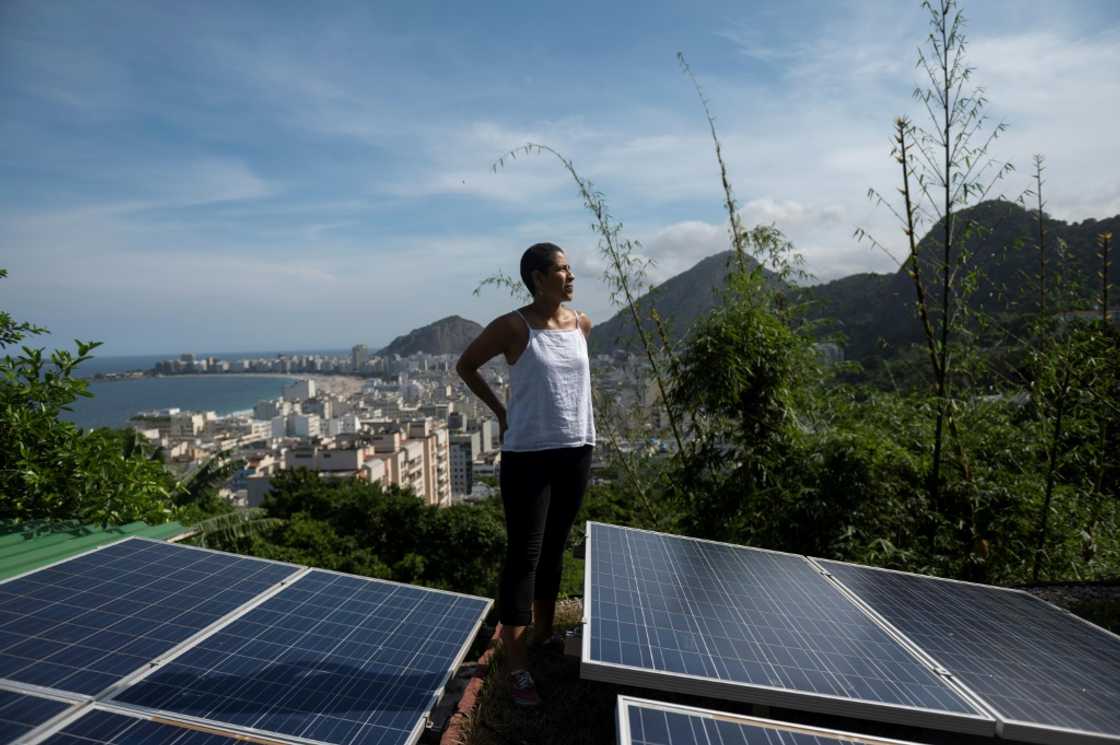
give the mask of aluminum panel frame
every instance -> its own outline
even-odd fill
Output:
[[[116,700],[116,696],[154,673],[163,666],[189,651],[197,643],[231,625],[249,612],[280,593],[314,571],[400,587],[404,587],[468,599],[484,601],[484,607],[458,654],[444,676],[443,684],[434,690],[427,711],[417,720],[404,745],[415,745],[427,727],[431,710],[438,702],[455,672],[462,664],[487,615],[493,606],[493,599],[434,588],[421,587],[404,583],[367,577],[332,570],[304,567],[301,571],[282,586],[255,598],[250,607],[240,609],[236,616],[229,619],[205,635],[193,640],[191,644],[166,655],[154,664],[130,677],[128,684],[115,687],[112,695],[97,702],[122,712],[130,712],[142,714],[154,720],[212,728],[236,736],[244,736],[292,745],[338,745],[333,743],[240,725],[220,720],[147,707]]]
[[[870,719],[887,723],[929,728],[966,734],[994,737],[997,731],[997,721],[971,696],[966,694],[936,669],[930,668],[931,672],[940,677],[948,688],[978,711],[973,716],[934,710],[869,701],[717,679],[681,673],[664,672],[641,667],[591,660],[590,648],[594,598],[591,589],[591,568],[594,560],[591,532],[595,526],[620,527],[588,520],[586,526],[585,584],[584,589],[584,628],[580,674],[582,678],[621,685],[634,685],[672,692],[849,717]],[[754,549],[724,542],[692,538],[685,538],[694,541],[799,558],[813,568],[813,563],[805,556],[764,549]],[[873,618],[868,618],[894,639],[889,628],[885,628]],[[659,535],[671,535],[635,528],[624,529]],[[900,645],[909,655],[914,656],[910,648]],[[924,659],[914,657],[928,668]]]
[[[651,709],[691,716],[703,717],[792,734],[798,734],[849,741],[861,745],[918,745],[918,743],[820,727],[812,725],[805,725],[749,715],[738,714],[697,707],[659,701],[621,694],[617,698],[616,715],[617,721],[618,745],[632,745],[628,714],[631,708]]]
[[[952,680],[955,685],[967,691],[989,711],[996,720],[997,737],[1042,745],[1102,745],[1106,743],[1120,745],[1120,733],[1113,735],[1055,726],[1050,726],[1011,718],[1001,714],[999,709],[985,699],[982,694],[973,691],[955,674],[944,666],[877,611],[872,606],[828,570],[827,563],[850,566],[869,570],[967,586],[995,592],[1004,592],[1022,595],[1034,602],[1041,603],[1120,642],[1120,636],[1022,589],[1000,587],[950,578],[937,577],[899,570],[840,561],[806,557],[810,562],[819,568],[824,575],[834,582],[867,613],[935,665],[937,669]]]
[[[94,694],[82,694],[51,687],[27,683],[4,678],[0,682],[32,694],[50,697],[70,697],[78,701],[98,701],[108,698],[124,681],[131,681],[153,668],[168,655],[177,654],[183,649],[204,639],[225,625],[228,621],[240,617],[257,605],[264,598],[270,597],[310,570],[308,567],[270,559],[261,559],[185,544],[172,544],[179,548],[227,556],[233,556],[291,568],[293,572],[250,600],[219,618],[206,627],[152,659],[147,663]],[[82,552],[65,557],[59,560],[1,580],[0,585],[25,577],[130,541],[135,541],[163,545],[169,542],[140,536],[126,536],[118,540],[98,545]]]

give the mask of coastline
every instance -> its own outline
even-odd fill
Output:
[[[62,417],[84,428],[128,426],[129,418],[139,412],[173,407],[195,411],[216,411],[220,417],[250,413],[256,401],[280,398],[282,386],[296,380],[315,380],[317,392],[348,398],[360,391],[367,379],[349,375],[257,372],[253,373],[235,373],[131,376],[90,380],[92,397],[79,399],[71,404],[72,409]]]
[[[115,375],[86,379],[91,382],[125,382],[146,379],[185,379],[274,378],[286,380],[311,380],[316,383],[316,387],[334,395],[346,398],[361,391],[366,378],[343,374],[327,374],[302,372],[294,373],[268,372],[197,373],[169,374],[158,374],[146,372],[140,375]]]

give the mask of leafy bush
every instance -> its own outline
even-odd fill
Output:
[[[313,472],[301,469],[279,472],[272,480],[273,489],[262,506],[270,521],[259,529],[242,535],[216,536],[210,545],[254,555],[345,572],[487,596],[493,596],[505,552],[505,534],[500,509],[495,502],[438,507],[426,505],[410,491],[393,486],[387,488],[353,479],[323,479]]]
[[[102,429],[85,432],[58,417],[80,396],[90,396],[86,382],[73,376],[78,365],[89,358],[97,343],[78,341],[76,353],[58,349],[46,357],[44,350],[23,346],[20,354],[0,357],[0,481],[0,519],[15,520],[41,519],[58,520],[71,519],[117,525],[138,520],[159,523],[173,515],[172,491],[174,483],[159,461],[152,460],[139,445],[133,432]],[[45,329],[14,321],[8,313],[0,313],[0,349],[21,342],[26,336],[46,333]]]

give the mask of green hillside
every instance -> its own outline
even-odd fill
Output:
[[[695,321],[714,308],[719,300],[718,293],[725,285],[729,262],[733,259],[734,253],[729,250],[705,258],[691,268],[655,287],[638,299],[646,317],[645,326],[650,333],[655,333],[653,321],[648,320],[650,308],[655,308],[664,321],[671,340],[678,341],[686,336]],[[593,353],[605,353],[617,349],[634,349],[637,341],[629,311],[625,310],[616,314],[607,321],[596,325],[591,334],[590,343]],[[777,280],[767,273],[772,282]],[[753,259],[747,261],[753,266]]]
[[[1037,216],[1010,201],[989,201],[960,213],[958,227],[971,223],[979,227],[962,245],[971,255],[965,272],[976,270],[977,285],[969,298],[970,306],[990,314],[1037,313],[1039,264]],[[858,274],[806,289],[805,297],[812,303],[811,317],[833,319],[827,329],[844,335],[847,358],[858,360],[881,350],[889,355],[922,339],[915,309],[915,291],[912,281],[902,268],[893,274]],[[1099,232],[1120,230],[1120,215],[1106,219],[1070,223],[1046,217],[1048,306],[1052,312],[1092,307],[1099,283],[1096,238]],[[937,223],[927,233],[918,245],[923,277],[932,309],[941,307],[940,270],[943,223]],[[1120,283],[1120,262],[1112,261],[1111,280],[1114,286]],[[1057,246],[1064,245],[1061,256]]]
[[[862,360],[873,354],[892,355],[921,340],[913,283],[902,268],[894,273],[861,273],[802,289],[802,297],[808,304],[810,319],[830,321],[821,326],[822,334],[841,334],[847,359]],[[1038,304],[1038,229],[1035,214],[1014,203],[993,199],[958,214],[958,229],[974,225],[962,247],[969,252],[968,270],[976,270],[977,284],[970,297],[970,306],[992,314],[1016,314],[1036,312]],[[1046,217],[1048,306],[1053,310],[1071,310],[1092,306],[1099,285],[1096,235],[1107,230],[1120,236],[1120,215],[1111,218],[1070,223]],[[732,254],[731,250],[707,257],[688,270],[659,285],[640,299],[643,309],[655,307],[667,323],[674,341],[685,336],[696,320],[715,306]],[[940,307],[941,222],[931,227],[918,245],[930,307]],[[629,348],[636,336],[627,310],[596,326],[591,337],[592,350],[597,353]],[[1120,261],[1112,261],[1112,286],[1120,286]]]

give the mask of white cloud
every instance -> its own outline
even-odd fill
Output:
[[[149,189],[155,196],[152,206],[169,208],[193,206],[222,202],[258,199],[270,195],[273,190],[267,181],[259,176],[243,162],[231,159],[208,157],[181,164],[174,163],[155,169],[144,169],[130,175],[136,185],[147,184]]]
[[[422,153],[425,159],[418,163],[415,173],[383,185],[382,190],[395,195],[418,199],[452,194],[532,208],[546,198],[574,192],[575,183],[552,153],[537,151],[526,152],[524,148],[529,143],[547,145],[564,157],[578,162],[578,154],[597,149],[603,135],[587,127],[580,118],[532,122],[522,127],[515,127],[489,120],[477,120],[454,128],[422,129],[419,133]]]
[[[1072,38],[1052,32],[1033,32],[1017,36],[997,36],[978,39],[969,50],[992,100],[991,110],[1009,121],[1010,127],[996,147],[1016,163],[1018,172],[1007,184],[1008,193],[1015,194],[1030,185],[1030,156],[1039,152],[1047,158],[1046,191],[1050,211],[1056,218],[1077,221],[1090,217],[1101,218],[1120,213],[1120,183],[1115,176],[1120,163],[1120,143],[1115,136],[1115,123],[1120,116],[1120,78],[1113,72],[1120,67],[1120,44],[1116,27],[1089,38]]]
[[[651,278],[658,284],[690,268],[704,258],[729,249],[730,245],[730,237],[726,225],[715,225],[700,221],[685,221],[665,227],[643,242],[644,254],[655,261],[655,266]]]
[[[549,154],[522,157],[493,173],[490,165],[504,153],[529,141],[553,145],[604,193],[615,217],[656,263],[651,279],[658,282],[729,246],[718,167],[702,111],[689,86],[667,60],[663,80],[645,75],[640,110],[604,91],[602,106],[579,115],[524,104],[516,95],[497,105],[497,85],[483,70],[468,91],[449,90],[434,74],[391,66],[404,41],[374,34],[366,40],[335,18],[321,34],[299,28],[246,43],[236,30],[183,35],[178,84],[147,99],[136,95],[136,73],[108,52],[7,51],[34,61],[23,68],[44,99],[97,116],[140,111],[184,127],[188,141],[96,149],[93,136],[41,150],[55,171],[70,169],[105,189],[32,209],[3,209],[0,248],[13,275],[6,289],[29,311],[56,305],[54,325],[79,324],[122,303],[155,309],[133,322],[204,333],[207,325],[233,324],[245,339],[260,333],[319,335],[347,324],[372,343],[453,311],[481,320],[509,304],[497,291],[471,297],[478,280],[500,267],[515,276],[517,258],[528,243],[550,239],[568,248],[578,276],[578,304],[599,318],[610,313],[595,236],[571,178]],[[914,41],[922,37],[922,14],[884,11],[892,5],[853,2],[805,21],[793,40],[770,36],[771,25],[754,22],[719,32],[742,47],[744,58],[693,66],[711,101],[730,177],[747,224],[774,223],[790,237],[820,281],[866,270],[894,271],[890,258],[851,237],[859,225],[890,246],[901,246],[901,234],[889,213],[867,202],[868,186],[890,196],[898,184],[898,166],[889,156],[892,118],[913,111]],[[1049,210],[1063,220],[1120,213],[1120,145],[1113,132],[1120,107],[1120,47],[1114,27],[1083,38],[1056,23],[1018,33],[970,28],[969,59],[991,99],[990,112],[1012,125],[992,151],[1020,168],[1000,189],[1011,196],[1025,187],[1032,153],[1047,155]],[[578,80],[554,95],[575,98],[586,85]],[[483,106],[462,105],[475,90],[489,97]],[[343,177],[315,172],[322,164],[338,167]]]

